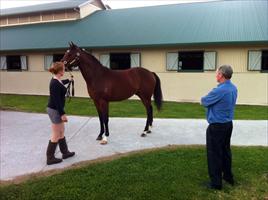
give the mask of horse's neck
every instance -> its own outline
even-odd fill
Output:
[[[87,56],[83,56],[85,57],[81,60],[80,61],[80,65],[79,67],[82,74],[88,86],[92,86],[96,81],[100,81],[97,79],[99,79],[104,69],[99,63],[94,63],[91,59],[91,58]]]

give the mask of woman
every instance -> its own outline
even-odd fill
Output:
[[[54,154],[58,143],[59,143],[59,147],[62,154],[62,158],[65,159],[74,156],[75,152],[69,152],[68,148],[64,134],[64,122],[68,121],[64,111],[65,99],[65,95],[67,90],[64,85],[69,83],[71,80],[65,79],[67,80],[60,80],[64,74],[65,70],[64,64],[61,62],[55,62],[49,70],[54,76],[53,77],[50,82],[49,88],[50,92],[49,101],[47,107],[47,112],[52,123],[52,133],[51,138],[48,145],[46,154],[47,156],[47,164],[49,165],[58,163],[62,162],[62,159],[55,158]]]

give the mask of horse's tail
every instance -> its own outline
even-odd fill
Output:
[[[153,72],[154,75],[156,80],[156,84],[154,89],[154,93],[153,95],[155,104],[158,110],[160,111],[162,106],[163,96],[162,97],[161,83],[159,78],[156,73]]]

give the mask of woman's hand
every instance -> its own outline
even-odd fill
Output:
[[[69,79],[70,82],[73,81],[73,75],[71,75]]]
[[[67,116],[66,115],[62,115],[61,118],[62,121],[64,122],[68,122]]]

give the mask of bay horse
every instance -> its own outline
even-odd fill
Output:
[[[106,144],[109,134],[108,122],[109,118],[108,113],[110,101],[119,101],[127,99],[135,94],[140,98],[147,111],[147,118],[144,130],[141,136],[145,137],[147,133],[150,133],[153,121],[153,109],[151,103],[151,97],[153,96],[157,109],[160,110],[162,105],[162,93],[160,79],[155,73],[141,67],[137,67],[124,70],[112,70],[104,66],[92,55],[90,53],[71,42],[68,49],[61,60],[64,64],[66,69],[71,71],[74,66],[78,66],[86,83],[89,96],[91,97],[96,107],[98,113],[100,124],[100,132],[96,140],[101,140],[101,144]],[[104,132],[105,132],[105,136],[103,137]]]

